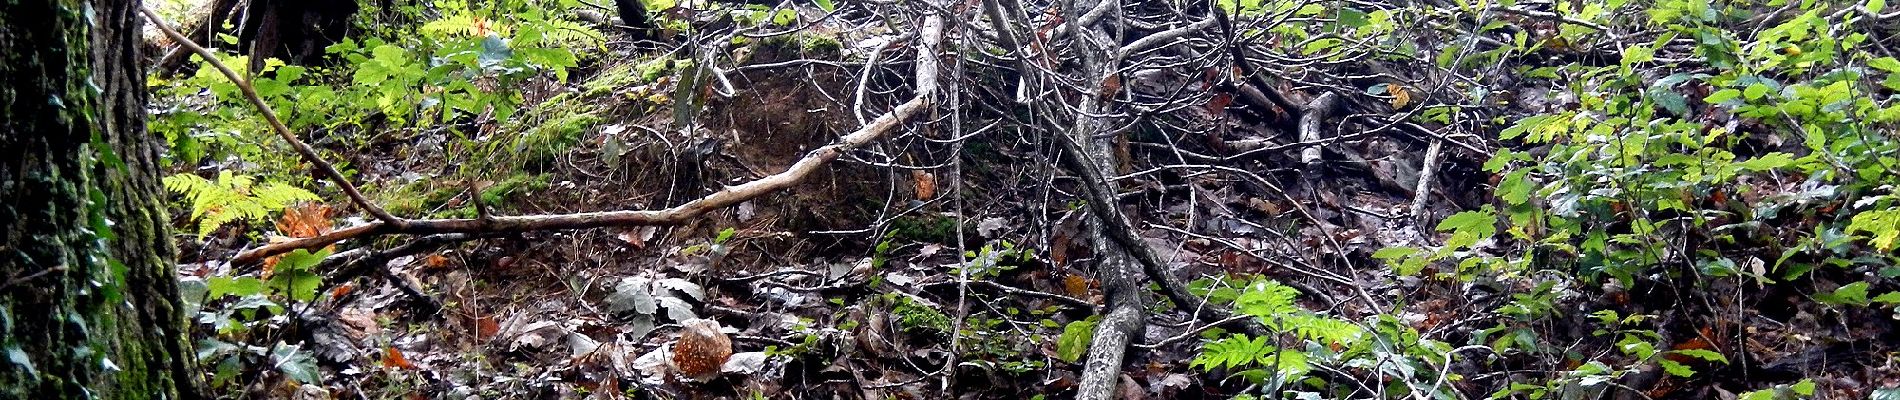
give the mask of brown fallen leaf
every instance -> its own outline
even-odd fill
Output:
[[[1388,84],[1386,87],[1389,94],[1393,96],[1392,105],[1395,109],[1402,109],[1411,103],[1410,93],[1402,86],[1395,84]]]
[[[494,316],[490,315],[476,318],[476,332],[478,340],[489,340],[499,333],[499,324]]]
[[[1098,95],[1102,99],[1109,99],[1114,97],[1121,89],[1123,85],[1121,77],[1118,73],[1117,75],[1111,75],[1102,81]]]
[[[914,182],[915,193],[918,200],[928,200],[934,197],[937,188],[935,175],[929,172],[922,170],[912,170],[912,175]]]
[[[1233,103],[1234,98],[1231,94],[1222,92],[1215,95],[1206,103],[1206,109],[1209,114],[1216,117],[1223,116],[1227,107]]]

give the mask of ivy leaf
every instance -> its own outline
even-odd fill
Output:
[[[1900,72],[1900,61],[1893,57],[1881,57],[1869,61],[1867,66],[1890,72]]]
[[[1419,252],[1419,249],[1410,247],[1397,246],[1393,247],[1388,247],[1377,251],[1371,256],[1377,259],[1391,263],[1395,263],[1406,257]]]
[[[1367,13],[1363,11],[1349,7],[1343,7],[1338,10],[1338,21],[1342,24],[1355,28],[1362,28],[1366,26],[1370,23]]]
[[[300,351],[299,347],[279,342],[271,351],[270,360],[275,368],[289,378],[305,384],[322,383],[315,360],[308,352]]]
[[[1900,209],[1892,210],[1870,211],[1854,215],[1847,229],[1849,233],[1866,233],[1871,235],[1871,243],[1879,250],[1883,252],[1893,250],[1896,239],[1900,239]]]
[[[304,302],[313,301],[317,298],[318,289],[322,282],[322,277],[305,270],[294,270],[290,271],[277,271],[271,278],[272,286],[284,290],[286,295],[294,301]]]
[[[262,293],[265,289],[265,283],[255,277],[245,276],[240,277],[212,276],[206,280],[208,292],[207,299],[216,299],[226,296],[247,296]]]
[[[1507,174],[1500,180],[1496,190],[1499,198],[1514,206],[1524,204],[1528,199],[1533,187],[1532,182],[1526,177],[1528,170],[1521,169]]]
[[[1873,298],[1871,301],[1890,305],[1895,304],[1900,304],[1900,290],[1895,292],[1889,292]]]
[[[1691,114],[1687,103],[1687,98],[1681,94],[1670,91],[1661,91],[1659,92],[1651,92],[1649,96],[1652,101],[1657,105],[1677,116],[1687,116]]]
[[[1811,379],[1803,379],[1790,387],[1795,393],[1801,396],[1811,396],[1814,394],[1815,386],[1815,382]]]
[[[1773,90],[1769,86],[1761,83],[1755,83],[1750,85],[1743,91],[1743,95],[1746,99],[1751,101],[1760,99]]]
[[[1741,91],[1734,89],[1724,89],[1715,92],[1704,98],[1704,102],[1711,104],[1721,104],[1741,97],[1743,93]]]

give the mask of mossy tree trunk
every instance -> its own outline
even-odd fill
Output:
[[[157,175],[158,147],[143,125],[146,100],[138,54],[140,24],[137,0],[0,0],[0,96],[0,197],[0,302],[0,398],[43,399],[81,399],[198,398],[196,375],[173,269],[173,252]]]

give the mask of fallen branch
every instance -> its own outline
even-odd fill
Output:
[[[397,258],[416,255],[437,250],[448,245],[492,237],[496,235],[445,234],[423,237],[386,250],[372,251],[367,248],[359,248],[337,253],[325,258],[317,267],[315,271],[336,271],[328,274],[327,281],[335,283],[347,282],[366,275],[373,271],[405,294],[421,303],[425,314],[433,314],[441,309],[442,305],[441,301],[427,294],[407,281],[401,278],[389,269],[388,263]]]
[[[1309,172],[1318,170],[1324,145],[1320,138],[1320,133],[1326,119],[1338,105],[1340,96],[1330,91],[1319,96],[1304,108],[1298,126],[1298,134],[1302,143],[1316,143],[1302,149],[1300,160]]]
[[[1030,297],[1046,299],[1071,307],[1086,310],[1092,313],[1100,313],[1099,307],[1088,301],[1064,295],[1012,287],[991,281],[972,280],[967,283],[973,287],[979,287],[986,288],[1000,292],[1004,295],[1020,297]],[[958,281],[944,281],[925,285],[925,290],[935,290],[960,284]]]
[[[241,264],[255,262],[267,257],[299,249],[316,248],[359,237],[394,234],[437,234],[448,233],[521,232],[652,225],[678,225],[717,209],[735,205],[762,195],[798,184],[825,164],[896,129],[930,104],[928,97],[920,96],[899,105],[891,111],[856,131],[841,137],[838,142],[813,150],[783,172],[724,189],[696,200],[663,210],[615,211],[515,216],[493,216],[487,219],[420,219],[404,220],[399,224],[377,221],[338,230],[329,234],[266,245],[240,254],[231,262]]]
[[[1429,217],[1426,213],[1426,208],[1431,190],[1432,181],[1437,172],[1441,151],[1445,140],[1433,140],[1430,144],[1422,161],[1421,170],[1414,193],[1414,198],[1410,206],[1410,214],[1420,226],[1427,226]]]

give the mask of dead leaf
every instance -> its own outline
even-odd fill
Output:
[[[915,193],[918,200],[928,200],[934,197],[937,189],[936,182],[936,177],[932,173],[922,170],[912,170],[912,175],[914,182]]]
[[[1410,95],[1408,91],[1403,88],[1403,86],[1394,84],[1386,84],[1387,92],[1393,96],[1392,104],[1395,109],[1402,109],[1411,103]]]
[[[347,307],[338,313],[337,320],[344,328],[343,333],[352,339],[359,340],[381,332],[381,328],[376,319],[376,315],[373,311],[359,307]]]
[[[1111,75],[1103,80],[1100,87],[1099,98],[1104,99],[1108,99],[1113,98],[1115,94],[1119,93],[1123,85],[1120,74],[1115,75]]]
[[[1008,219],[1001,217],[989,217],[978,222],[977,231],[980,236],[987,238],[994,238],[1008,227]]]
[[[748,375],[754,374],[764,369],[765,362],[769,359],[764,352],[743,352],[732,354],[728,359],[721,367],[721,372]]]
[[[389,366],[401,369],[418,369],[415,365],[408,361],[401,351],[393,346],[385,347],[384,357],[382,361],[385,366]]]
[[[426,269],[441,269],[447,267],[449,263],[449,259],[441,254],[437,253],[435,254],[431,254],[424,259],[424,265]]]
[[[1068,295],[1072,297],[1085,297],[1090,293],[1090,289],[1096,284],[1091,279],[1075,274],[1069,274],[1064,277],[1063,286]]]
[[[1210,99],[1206,105],[1206,109],[1209,114],[1216,117],[1223,116],[1227,107],[1233,103],[1234,98],[1231,94],[1222,92],[1215,95]]]
[[[621,230],[615,237],[625,243],[637,249],[644,249],[649,241],[654,237],[657,231],[657,227],[649,226],[644,226],[630,229]]]

